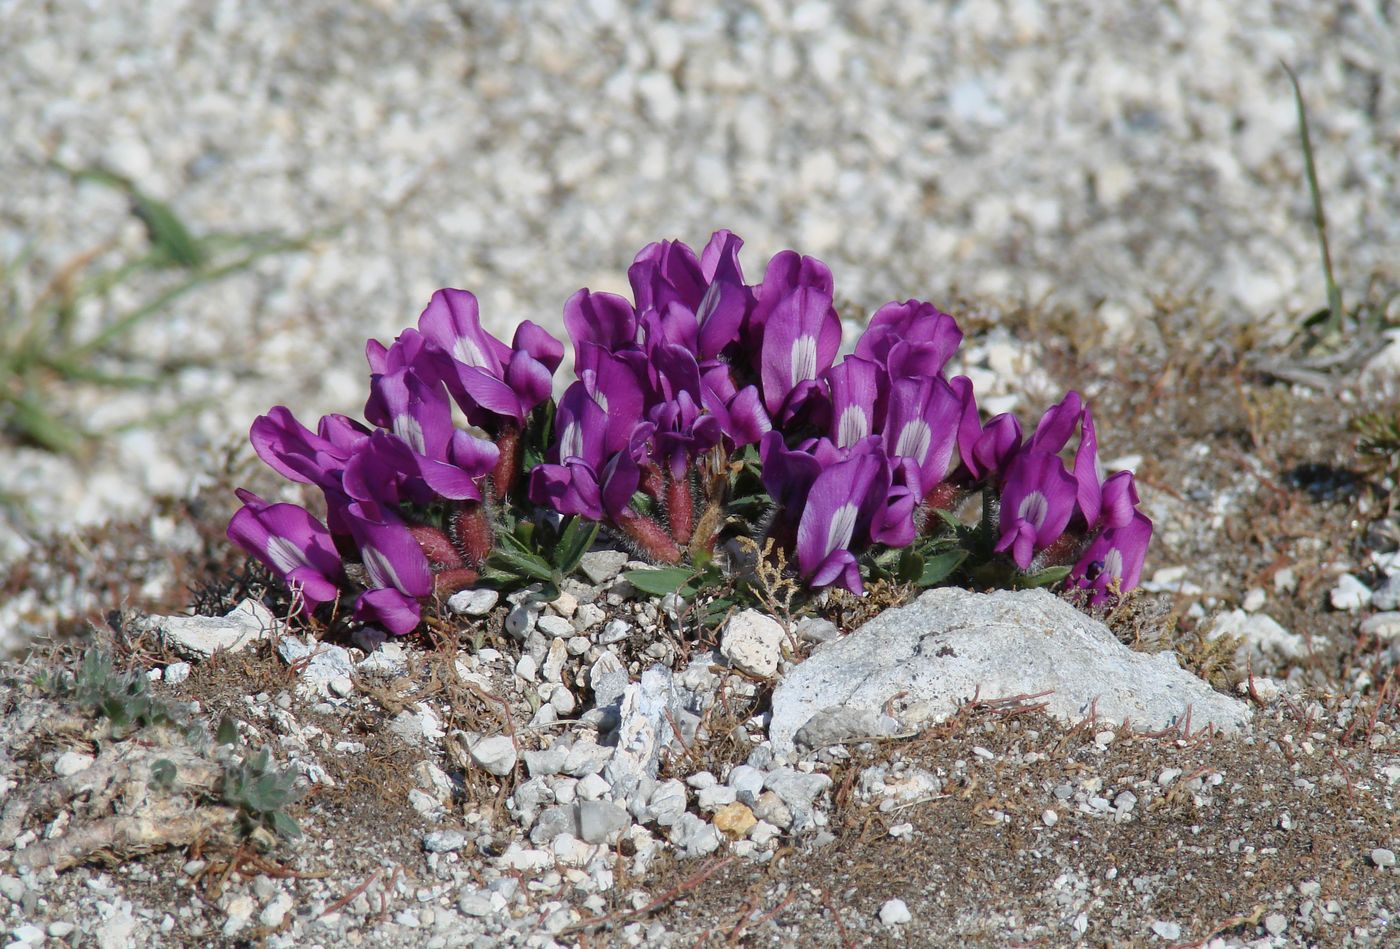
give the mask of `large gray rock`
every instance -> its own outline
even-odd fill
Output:
[[[888,611],[846,637],[821,646],[782,681],[773,695],[770,735],[776,752],[792,755],[796,733],[821,711],[839,705],[878,712],[898,694],[906,706],[921,703],[932,722],[950,717],[959,705],[977,695],[983,700],[1052,691],[1035,701],[1047,703],[1047,713],[1066,722],[1082,720],[1094,708],[1102,723],[1130,722],[1135,729],[1158,730],[1184,720],[1189,708],[1193,730],[1210,724],[1232,732],[1249,721],[1249,706],[1219,692],[1180,667],[1171,653],[1141,654],[1120,643],[1104,625],[1047,592],[1039,590],[980,594],[948,587],[927,592],[910,606]]]

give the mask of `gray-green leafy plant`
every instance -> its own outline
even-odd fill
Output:
[[[264,748],[226,767],[221,792],[225,803],[238,809],[245,831],[251,833],[259,827],[284,837],[293,838],[301,835],[300,825],[282,809],[296,799],[295,776],[290,770],[277,769],[273,765],[268,750]]]

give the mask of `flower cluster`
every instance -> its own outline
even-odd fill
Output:
[[[556,404],[550,398],[565,346],[533,322],[522,322],[509,347],[481,329],[476,299],[464,290],[440,290],[418,320],[389,346],[368,343],[371,383],[364,423],[328,415],[313,434],[281,406],[255,421],[250,437],[260,457],[286,477],[321,488],[327,505],[324,524],[295,504],[271,504],[245,491],[228,535],[318,605],[358,587],[353,616],[403,634],[418,625],[420,599],[489,578],[496,526],[533,511],[605,524],[655,563],[704,562],[755,498],[742,497],[745,471],[756,472],[763,516],[738,529],[762,535],[788,551],[806,585],[863,592],[863,573],[891,549],[944,549],[959,536],[952,512],[977,491],[983,495],[983,524],[965,535],[1003,575],[1024,576],[1053,567],[1097,603],[1136,585],[1151,532],[1129,472],[1102,473],[1091,411],[1074,391],[1045,413],[1028,439],[1010,413],[982,420],[969,379],[944,373],[963,336],[954,319],[927,302],[891,302],[875,312],[851,354],[837,361],[842,335],[828,267],[788,250],[773,256],[758,284],[744,282],[737,236],[720,230],[698,254],[680,241],[646,246],[628,271],[633,297],[579,290],[563,307],[577,375]],[[454,404],[469,426],[454,425]]]

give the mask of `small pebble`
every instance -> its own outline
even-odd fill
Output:
[[[1371,590],[1355,577],[1349,574],[1342,574],[1330,594],[1330,601],[1333,608],[1342,611],[1355,611],[1360,609],[1370,602],[1372,595]]]
[[[908,924],[912,921],[912,915],[903,899],[891,899],[883,904],[879,912],[879,919],[885,925],[890,927]]]
[[[1181,928],[1179,924],[1173,921],[1163,921],[1154,922],[1151,928],[1154,934],[1163,939],[1172,942],[1179,940],[1181,933]]]
[[[1394,852],[1387,848],[1376,848],[1371,851],[1370,856],[1371,862],[1380,869],[1387,869],[1395,865],[1396,861],[1396,856]]]
[[[1276,937],[1282,935],[1286,930],[1288,926],[1288,920],[1282,913],[1272,913],[1265,917],[1263,924],[1266,931],[1272,936]]]
[[[1052,809],[1046,809],[1041,816],[1042,823],[1047,827],[1053,827],[1058,821],[1058,813]]]

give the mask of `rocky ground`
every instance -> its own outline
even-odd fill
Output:
[[[385,643],[284,616],[289,604],[216,539],[231,506],[218,489],[174,512],[190,535],[179,543],[147,521],[55,545],[46,583],[78,582],[113,544],[164,567],[197,592],[183,598],[145,598],[139,569],[112,569],[102,595],[111,611],[84,637],[58,637],[6,669],[0,834],[5,924],[18,944],[563,944],[1355,945],[1393,945],[1400,930],[1396,644],[1400,560],[1386,474],[1370,467],[1343,422],[1369,410],[1397,411],[1394,398],[1339,378],[1324,392],[1255,369],[1296,359],[1223,331],[1185,333],[1211,314],[1185,305],[1155,315],[1162,337],[1109,346],[1076,338],[1055,312],[1005,309],[972,333],[1031,348],[1048,383],[1081,386],[1094,397],[1102,448],[1134,463],[1157,531],[1143,594],[1098,622],[1046,592],[994,607],[978,595],[943,590],[901,611],[913,591],[888,589],[789,615],[776,597],[769,614],[708,616],[703,603],[643,596],[624,577],[628,555],[598,549],[553,602],[469,592],[441,605],[424,635]],[[81,646],[101,643],[173,718],[117,729],[55,670],[78,671]],[[977,686],[938,668],[974,658],[978,644],[1009,643]],[[254,799],[227,783],[267,748],[272,797]],[[279,810],[300,824],[301,836],[277,836],[270,815]]]
[[[121,269],[152,247],[130,193],[71,172],[102,166],[162,200],[216,256],[197,284],[71,366],[45,366],[32,378],[42,405],[90,433],[66,453],[36,445],[0,391],[0,940],[30,945],[913,945],[1382,946],[1399,944],[1400,546],[1394,454],[1362,454],[1353,421],[1397,418],[1400,179],[1395,12],[1386,5],[1263,0],[1117,4],[1074,2],[648,4],[313,2],[255,8],[195,0],[182,4],[0,4],[0,358],[38,307],[113,272],[127,275],[64,310],[56,355],[181,283],[184,271]],[[970,336],[957,365],[992,411],[1038,412],[1073,387],[1091,399],[1109,466],[1133,468],[1156,532],[1141,594],[1097,619],[1047,594],[1014,603],[958,599],[957,616],[983,611],[970,639],[927,623],[931,603],[896,587],[791,612],[779,594],[744,617],[635,590],[625,555],[600,548],[553,602],[481,593],[438,605],[421,635],[387,642],[303,617],[225,542],[235,485],[277,491],[244,442],[250,419],[280,401],[304,417],[362,407],[364,338],[396,335],[440,285],[472,288],[498,333],[527,317],[559,332],[561,302],[578,286],[617,291],[635,250],[663,236],[698,242],[719,226],[744,235],[749,270],[788,245],[829,261],[851,327],[888,298],[925,297],[955,314]],[[1370,321],[1309,348],[1292,335],[1325,298],[1283,58],[1306,90],[1336,265],[1349,306]],[[228,277],[209,276],[241,240],[293,240]]]

